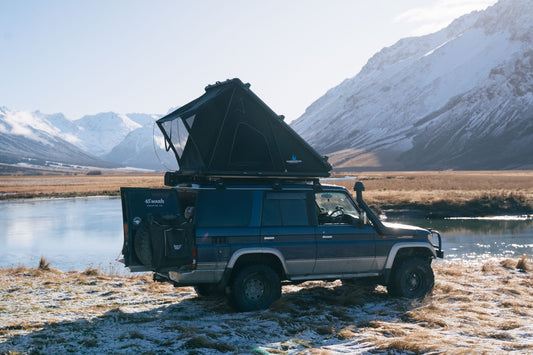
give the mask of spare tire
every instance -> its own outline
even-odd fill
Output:
[[[133,238],[134,248],[137,257],[142,264],[151,269],[152,269],[152,260],[153,256],[150,229],[150,218],[147,218],[142,221]]]

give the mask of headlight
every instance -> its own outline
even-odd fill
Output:
[[[427,236],[429,242],[433,245],[435,245],[434,242],[433,237],[433,233],[430,231]]]

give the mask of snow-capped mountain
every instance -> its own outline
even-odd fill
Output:
[[[89,115],[85,116],[80,119],[73,122],[78,128],[77,138],[79,138],[79,143],[81,148],[96,156],[101,156],[110,152],[114,146],[121,142],[130,132],[138,128],[142,127],[142,125],[132,120],[126,115],[122,115],[111,112],[101,113],[95,115]]]
[[[484,11],[479,11],[460,17],[443,30],[426,36],[403,39],[374,55],[356,76],[331,89],[304,112],[291,126],[322,154],[327,154],[336,168],[415,169],[488,169],[533,168],[533,62],[533,7],[529,1],[517,0],[502,0]]]
[[[126,137],[107,154],[102,157],[103,159],[123,165],[134,167],[139,167],[147,169],[160,170],[178,170],[177,160],[172,152],[167,152],[164,147],[164,138],[158,127],[154,125],[154,122],[148,122],[147,124],[130,132]]]
[[[48,161],[63,164],[72,164],[99,167],[117,167],[121,166],[160,170],[165,170],[167,166],[176,169],[175,158],[164,149],[162,136],[158,128],[154,126],[155,120],[161,116],[136,113],[124,115],[111,112],[85,116],[75,121],[70,121],[61,114],[44,114],[38,111],[34,112],[12,111],[4,107],[0,109],[0,163],[30,163],[43,166]]]
[[[75,145],[77,138],[69,133],[67,129],[63,133],[59,127],[63,124],[70,128],[68,121],[61,115],[46,116],[38,112],[34,113],[10,111],[6,108],[0,108],[0,163],[9,164],[25,164],[47,166],[64,164],[111,168],[119,166],[97,158],[80,149]]]

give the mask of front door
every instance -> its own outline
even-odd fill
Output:
[[[315,274],[337,274],[341,273],[348,274],[374,272],[376,268],[375,259],[375,241],[377,234],[372,225],[359,223],[359,212],[355,206],[351,197],[342,192],[321,192],[315,194],[316,205],[319,211],[318,224],[316,230],[317,252],[317,258],[314,271]]]

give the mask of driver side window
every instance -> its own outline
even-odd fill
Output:
[[[319,224],[335,223],[352,224],[354,219],[358,218],[358,212],[349,197],[345,194],[341,192],[320,192],[315,194],[315,200],[317,208]]]

